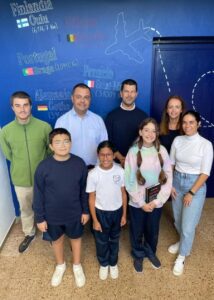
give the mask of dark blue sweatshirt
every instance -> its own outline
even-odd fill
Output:
[[[33,207],[35,214],[36,224],[45,221],[50,224],[57,225],[64,225],[81,218],[82,213],[89,214],[88,203],[88,194],[85,192],[86,188],[87,168],[83,160],[77,156],[71,154],[70,158],[65,161],[58,161],[51,157],[44,160],[40,163],[35,173],[34,192]]]
[[[120,107],[114,110],[108,114],[105,122],[108,134],[109,139],[113,144],[118,151],[125,157],[129,149],[138,135],[139,127],[140,123],[146,118],[147,118],[147,114],[143,111],[136,107],[134,110],[128,111],[123,109]]]

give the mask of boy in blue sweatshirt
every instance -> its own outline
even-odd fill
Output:
[[[83,232],[83,228],[89,219],[88,198],[88,194],[85,192],[86,188],[87,168],[83,160],[77,156],[70,154],[71,140],[70,134],[66,129],[60,128],[53,129],[49,135],[50,147],[54,154],[40,163],[36,171],[35,176],[34,194],[33,207],[37,226],[41,232],[48,232],[51,238],[56,262],[56,267],[52,277],[51,286],[57,286],[61,283],[63,275],[66,269],[66,265],[63,252],[64,244],[64,234],[69,237],[72,249],[73,257],[73,269],[76,285],[81,288],[85,283],[85,276],[80,262],[81,256],[81,239]]]

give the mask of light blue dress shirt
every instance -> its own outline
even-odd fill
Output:
[[[104,123],[101,117],[94,113],[88,110],[85,115],[81,118],[75,111],[73,107],[72,109],[56,120],[55,128],[59,128],[59,127],[67,129],[70,132],[72,140],[71,153],[72,153],[80,157],[85,161],[86,165],[96,165],[97,161],[97,147],[99,143],[103,141],[108,139],[107,131]]]

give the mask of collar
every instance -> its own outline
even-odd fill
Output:
[[[120,108],[126,111],[133,111],[135,108],[135,102],[132,108],[130,109],[128,109],[124,107],[122,102],[121,101]]]
[[[19,122],[17,118],[15,116],[15,120],[17,124],[21,125],[21,126],[30,124],[32,120],[32,119],[33,118],[31,114],[30,116],[27,123],[23,123]]]
[[[185,136],[187,140],[192,140],[196,139],[200,136],[198,132],[195,134],[190,136],[186,135]]]
[[[82,117],[79,115],[77,113],[74,108],[74,106],[71,110],[71,114],[74,116],[76,116],[80,118],[85,118],[83,117],[89,116],[90,112],[88,109],[87,111]]]

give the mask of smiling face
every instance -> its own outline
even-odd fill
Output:
[[[180,100],[175,98],[173,98],[169,100],[167,107],[167,112],[170,119],[175,120],[175,119],[179,120],[180,115],[182,112],[182,104]]]
[[[53,138],[52,142],[49,146],[50,148],[54,153],[54,158],[57,160],[67,160],[70,156],[71,140],[70,140],[68,135],[64,134],[56,134]]]
[[[112,168],[113,164],[114,155],[113,150],[108,147],[104,147],[99,150],[98,156],[100,163],[100,167],[103,169],[107,170]]]
[[[123,90],[120,93],[121,99],[122,97],[122,102],[123,106],[127,109],[131,109],[133,106],[138,94],[135,85],[132,85],[124,84]]]
[[[184,132],[187,136],[191,136],[197,133],[198,129],[200,126],[200,122],[197,121],[195,117],[191,114],[187,114],[183,117],[182,126]]]
[[[151,147],[155,141],[157,136],[157,132],[156,128],[154,124],[150,122],[151,123],[149,123],[142,128],[144,129],[139,130],[139,135],[142,137],[143,141],[143,146],[147,147]]]
[[[88,109],[90,105],[91,97],[90,90],[87,88],[77,87],[74,91],[72,97],[71,97],[74,108],[74,109],[78,115],[83,116],[84,116]]]
[[[14,112],[17,119],[20,123],[26,123],[28,121],[31,114],[31,110],[32,108],[29,99],[25,98],[17,98],[19,97],[15,98],[14,97],[13,102],[12,109]]]

